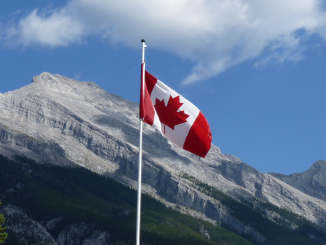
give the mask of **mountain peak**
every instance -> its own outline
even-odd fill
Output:
[[[44,82],[49,81],[53,81],[55,79],[55,75],[52,74],[48,72],[45,72],[41,73],[41,74],[34,77],[33,76],[32,83]]]
[[[311,168],[316,168],[321,169],[322,168],[326,168],[326,161],[322,160],[319,160],[317,161],[313,164]]]
[[[270,174],[277,178],[297,189],[309,195],[320,199],[326,201],[326,186],[325,182],[326,170],[326,161],[322,160],[318,160],[307,170],[301,173],[297,173],[289,175],[276,174],[272,173]]]
[[[74,166],[78,165],[89,169],[97,173],[113,177],[130,186],[136,186],[137,182],[139,131],[138,103],[132,102],[107,92],[93,82],[82,82],[59,75],[45,72],[33,78],[33,83],[29,85],[0,97],[0,153],[7,156],[12,156],[16,154],[23,155],[36,161]],[[220,208],[220,204],[216,203],[200,189],[193,188],[193,183],[202,183],[226,194],[237,200],[246,200],[250,203],[259,198],[285,209],[292,210],[319,225],[325,226],[326,207],[322,201],[304,194],[267,174],[261,173],[244,163],[238,158],[231,155],[221,153],[220,149],[213,145],[206,159],[201,159],[167,141],[161,134],[145,124],[143,134],[143,176],[144,190],[155,198],[196,210],[219,222],[220,219],[227,224],[234,224],[234,219],[231,214],[226,213],[227,207]],[[324,189],[322,182],[314,182]]]
[[[36,87],[43,92],[47,92],[48,93],[53,94],[53,92],[60,93],[61,95],[65,94],[69,97],[79,97],[80,99],[87,100],[86,95],[89,94],[89,88],[92,87],[95,89],[101,88],[98,85],[94,86],[94,83],[90,82],[90,83],[83,82],[62,76],[58,74],[52,74],[48,72],[44,72],[39,75],[32,78],[32,85]]]

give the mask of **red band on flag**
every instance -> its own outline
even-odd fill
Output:
[[[206,119],[202,113],[200,112],[197,118],[191,128],[186,138],[183,148],[184,149],[204,158],[205,158],[211,146],[212,136],[210,128],[208,123]]]
[[[144,66],[144,62],[141,67],[141,89],[139,117],[143,119],[144,122],[150,125],[153,125],[155,113],[153,105],[151,99],[150,95],[156,83],[157,79],[150,74],[146,71],[145,72],[145,77],[143,77],[144,71],[143,73]],[[144,82],[143,78],[144,79],[146,80]]]

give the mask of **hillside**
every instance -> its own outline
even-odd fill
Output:
[[[46,164],[37,164],[32,160],[17,156],[15,162],[0,155],[0,195],[3,205],[0,212],[5,214],[6,218],[5,225],[8,229],[9,237],[6,244],[94,244],[132,244],[135,238],[136,210],[136,191],[112,179],[93,173],[85,168],[77,167],[65,167]],[[248,245],[253,243],[221,227],[181,213],[166,206],[145,194],[142,204],[142,227],[141,240],[146,244],[166,245],[171,244],[221,244]],[[269,234],[267,244],[319,244],[300,234],[313,231],[314,227],[304,219],[300,220],[304,224],[298,232],[293,232],[285,225],[279,226],[243,205],[204,184],[196,183],[218,199],[222,200],[243,219],[250,219],[253,226],[263,226]],[[258,241],[248,237],[247,238],[257,245]],[[234,228],[226,226],[230,231]]]
[[[209,222],[220,224],[259,244],[275,244],[277,237],[282,237],[282,229],[288,229],[317,241],[326,241],[320,232],[326,224],[326,201],[310,196],[267,173],[261,173],[234,156],[222,153],[219,148],[213,145],[205,160],[175,146],[146,124],[144,129],[143,188],[145,193],[169,207]],[[131,187],[136,187],[138,164],[138,104],[109,93],[92,82],[83,82],[48,73],[34,77],[31,84],[14,91],[0,94],[0,153],[12,159],[17,155],[23,155],[40,163],[44,162],[71,167],[80,166],[102,175],[112,178]],[[275,233],[270,232],[275,225]]]
[[[77,167],[64,167],[45,164],[40,165],[31,160],[19,157],[14,161],[0,156],[0,198],[4,205],[0,209],[0,213],[4,213],[6,218],[5,226],[7,227],[9,235],[5,244],[61,244],[113,244],[117,243],[132,244],[135,239],[136,209],[136,191],[112,179],[93,173],[85,168]],[[221,244],[248,245],[253,244],[239,236],[220,227],[173,210],[145,194],[143,198],[142,214],[142,228],[141,239],[146,244],[201,244],[206,245]],[[92,240],[96,243],[86,243]]]

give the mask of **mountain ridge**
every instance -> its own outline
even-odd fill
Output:
[[[71,166],[82,166],[100,174],[107,175],[133,187],[137,185],[139,121],[138,116],[138,104],[108,93],[92,82],[81,82],[58,75],[53,75],[49,73],[44,73],[34,77],[31,84],[15,91],[5,93],[0,96],[0,153],[9,157],[20,154],[40,162],[58,163]],[[258,233],[250,225],[239,220],[228,211],[228,207],[195,186],[190,180],[195,180],[213,187],[241,202],[247,202],[251,205],[264,205],[257,203],[258,199],[295,213],[302,216],[321,227],[326,226],[326,205],[325,201],[312,197],[271,175],[257,171],[234,156],[222,153],[218,147],[213,145],[205,160],[200,158],[180,148],[169,142],[158,132],[146,124],[144,128],[143,161],[143,188],[144,192],[172,207],[179,205],[186,207],[185,212],[198,215],[202,218],[224,223],[235,227],[239,232],[248,233],[252,235]],[[264,214],[271,219],[277,214],[273,210]],[[265,240],[261,235],[261,241]]]
[[[318,160],[307,170],[301,173],[296,173],[288,175],[279,174],[275,173],[269,173],[273,176],[290,185],[308,195],[326,201],[326,185],[325,181],[326,173],[326,161],[322,160]]]

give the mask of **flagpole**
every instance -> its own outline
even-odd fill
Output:
[[[139,130],[140,128],[139,148],[139,153],[138,174],[138,181],[137,202],[137,215],[136,234],[136,245],[140,245],[140,234],[141,214],[141,193],[142,173],[142,144],[143,124],[143,118],[140,118],[140,123]],[[142,72],[141,76],[142,82],[141,80],[142,85],[141,87],[143,90],[141,93],[144,93],[144,87],[145,69],[145,47],[146,49],[145,40],[143,39],[141,40],[142,44]],[[140,97],[143,98],[143,96]]]

